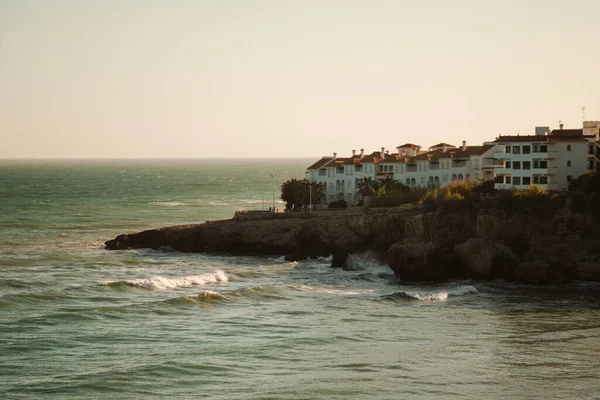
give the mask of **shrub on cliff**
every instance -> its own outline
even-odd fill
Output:
[[[586,194],[593,193],[600,193],[600,174],[594,171],[590,171],[576,178],[571,180],[569,184],[569,192],[582,192]]]
[[[407,204],[414,203],[418,202],[421,198],[425,192],[425,190],[416,189],[418,190],[408,190],[398,193],[380,194],[372,198],[370,205],[370,207],[395,207]]]
[[[346,209],[347,207],[347,203],[344,199],[340,200],[334,201],[328,204],[328,209]]]

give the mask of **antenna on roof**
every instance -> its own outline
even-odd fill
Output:
[[[582,111],[582,121],[585,122],[585,108],[587,107],[583,106],[581,107]]]

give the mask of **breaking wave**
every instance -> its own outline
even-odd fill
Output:
[[[221,270],[214,271],[216,272],[176,278],[170,278],[159,276],[148,278],[142,278],[131,280],[113,282],[115,281],[104,282],[103,285],[115,286],[124,285],[147,289],[160,290],[172,289],[180,287],[187,287],[204,285],[209,284],[224,283],[228,282],[229,278],[225,272]]]
[[[332,294],[339,295],[358,295],[372,293],[375,291],[371,289],[346,290],[332,287],[315,287],[307,285],[301,285],[297,284],[295,285],[289,285],[288,287],[293,290],[298,291],[307,291],[311,292]]]
[[[255,286],[235,290],[227,292],[219,292],[206,290],[196,295],[185,297],[189,300],[201,303],[219,303],[238,302],[256,301],[268,299],[285,299],[276,288],[269,286]]]
[[[403,291],[397,292],[383,296],[384,299],[394,300],[397,299],[417,300],[434,301],[444,301],[448,299],[448,297],[453,297],[464,296],[470,294],[477,293],[478,291],[475,287],[468,285],[464,285],[452,289],[437,291],[432,290],[412,291]]]

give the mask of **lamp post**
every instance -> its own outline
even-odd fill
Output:
[[[271,174],[272,182],[272,211],[275,212],[274,202],[275,202],[274,185],[274,176],[275,175]]]
[[[305,179],[307,180],[309,187],[309,212],[312,212],[312,186],[310,181],[308,181],[308,171],[305,171]]]

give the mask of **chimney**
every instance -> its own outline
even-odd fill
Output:
[[[356,150],[353,149],[352,152],[352,153],[353,158],[356,154]]]
[[[337,158],[337,153],[335,152],[334,151],[333,156],[334,159]]]
[[[389,150],[386,150],[385,153],[387,155],[389,155]]]
[[[446,153],[447,149],[447,145],[448,144],[444,143],[442,145],[442,152],[445,153]]]
[[[561,123],[559,125],[560,130],[563,130],[564,125],[565,124]]]
[[[361,149],[360,152],[360,158],[362,159],[364,156],[364,149]]]
[[[466,142],[464,139],[462,142],[462,151],[465,151],[466,149]]]
[[[380,157],[383,158],[384,158],[384,155],[385,149],[383,146],[381,149]]]
[[[419,145],[417,145],[416,150],[417,156],[418,154],[421,150],[421,146]]]

